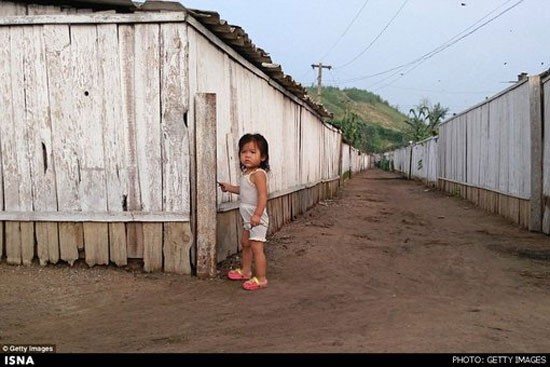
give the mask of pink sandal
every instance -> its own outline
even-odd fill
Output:
[[[227,277],[231,280],[247,280],[251,278],[251,275],[246,276],[242,271],[242,269],[234,269],[236,270],[231,270],[227,273]]]
[[[267,281],[263,284],[262,285],[256,277],[253,277],[253,278],[243,283],[242,287],[246,290],[257,290],[267,288]]]

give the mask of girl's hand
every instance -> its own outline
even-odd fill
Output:
[[[218,181],[218,185],[219,185],[221,190],[223,191],[221,192],[225,192],[229,191],[229,189],[231,185],[227,183],[219,182]]]
[[[259,225],[261,220],[261,217],[255,214],[251,217],[250,222],[251,226],[254,227]]]

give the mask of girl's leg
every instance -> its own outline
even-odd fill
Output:
[[[264,243],[257,241],[250,241],[252,251],[254,255],[255,269],[255,275],[261,285],[267,283],[266,272],[266,258],[264,252]]]
[[[249,242],[250,232],[247,230],[243,230],[242,238],[241,242],[242,248],[242,271],[244,275],[251,275],[252,271],[251,267],[252,265],[252,255],[253,257],[250,241]]]

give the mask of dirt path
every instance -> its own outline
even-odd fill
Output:
[[[148,274],[111,268],[26,267],[0,266],[0,343],[56,343],[58,352],[474,352],[548,352],[550,348],[550,237],[521,230],[498,217],[486,214],[464,201],[398,178],[393,174],[372,170],[357,176],[348,182],[338,198],[318,206],[276,234],[267,246],[270,288],[252,294],[240,289],[240,283],[219,279],[206,281],[166,274]]]

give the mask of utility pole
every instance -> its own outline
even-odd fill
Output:
[[[317,68],[319,69],[318,76],[318,94],[317,92],[318,103],[321,104],[322,86],[322,69],[325,68],[330,70],[331,68],[332,70],[332,66],[324,65],[320,62],[318,63],[320,64],[313,64],[311,65],[313,69]]]

